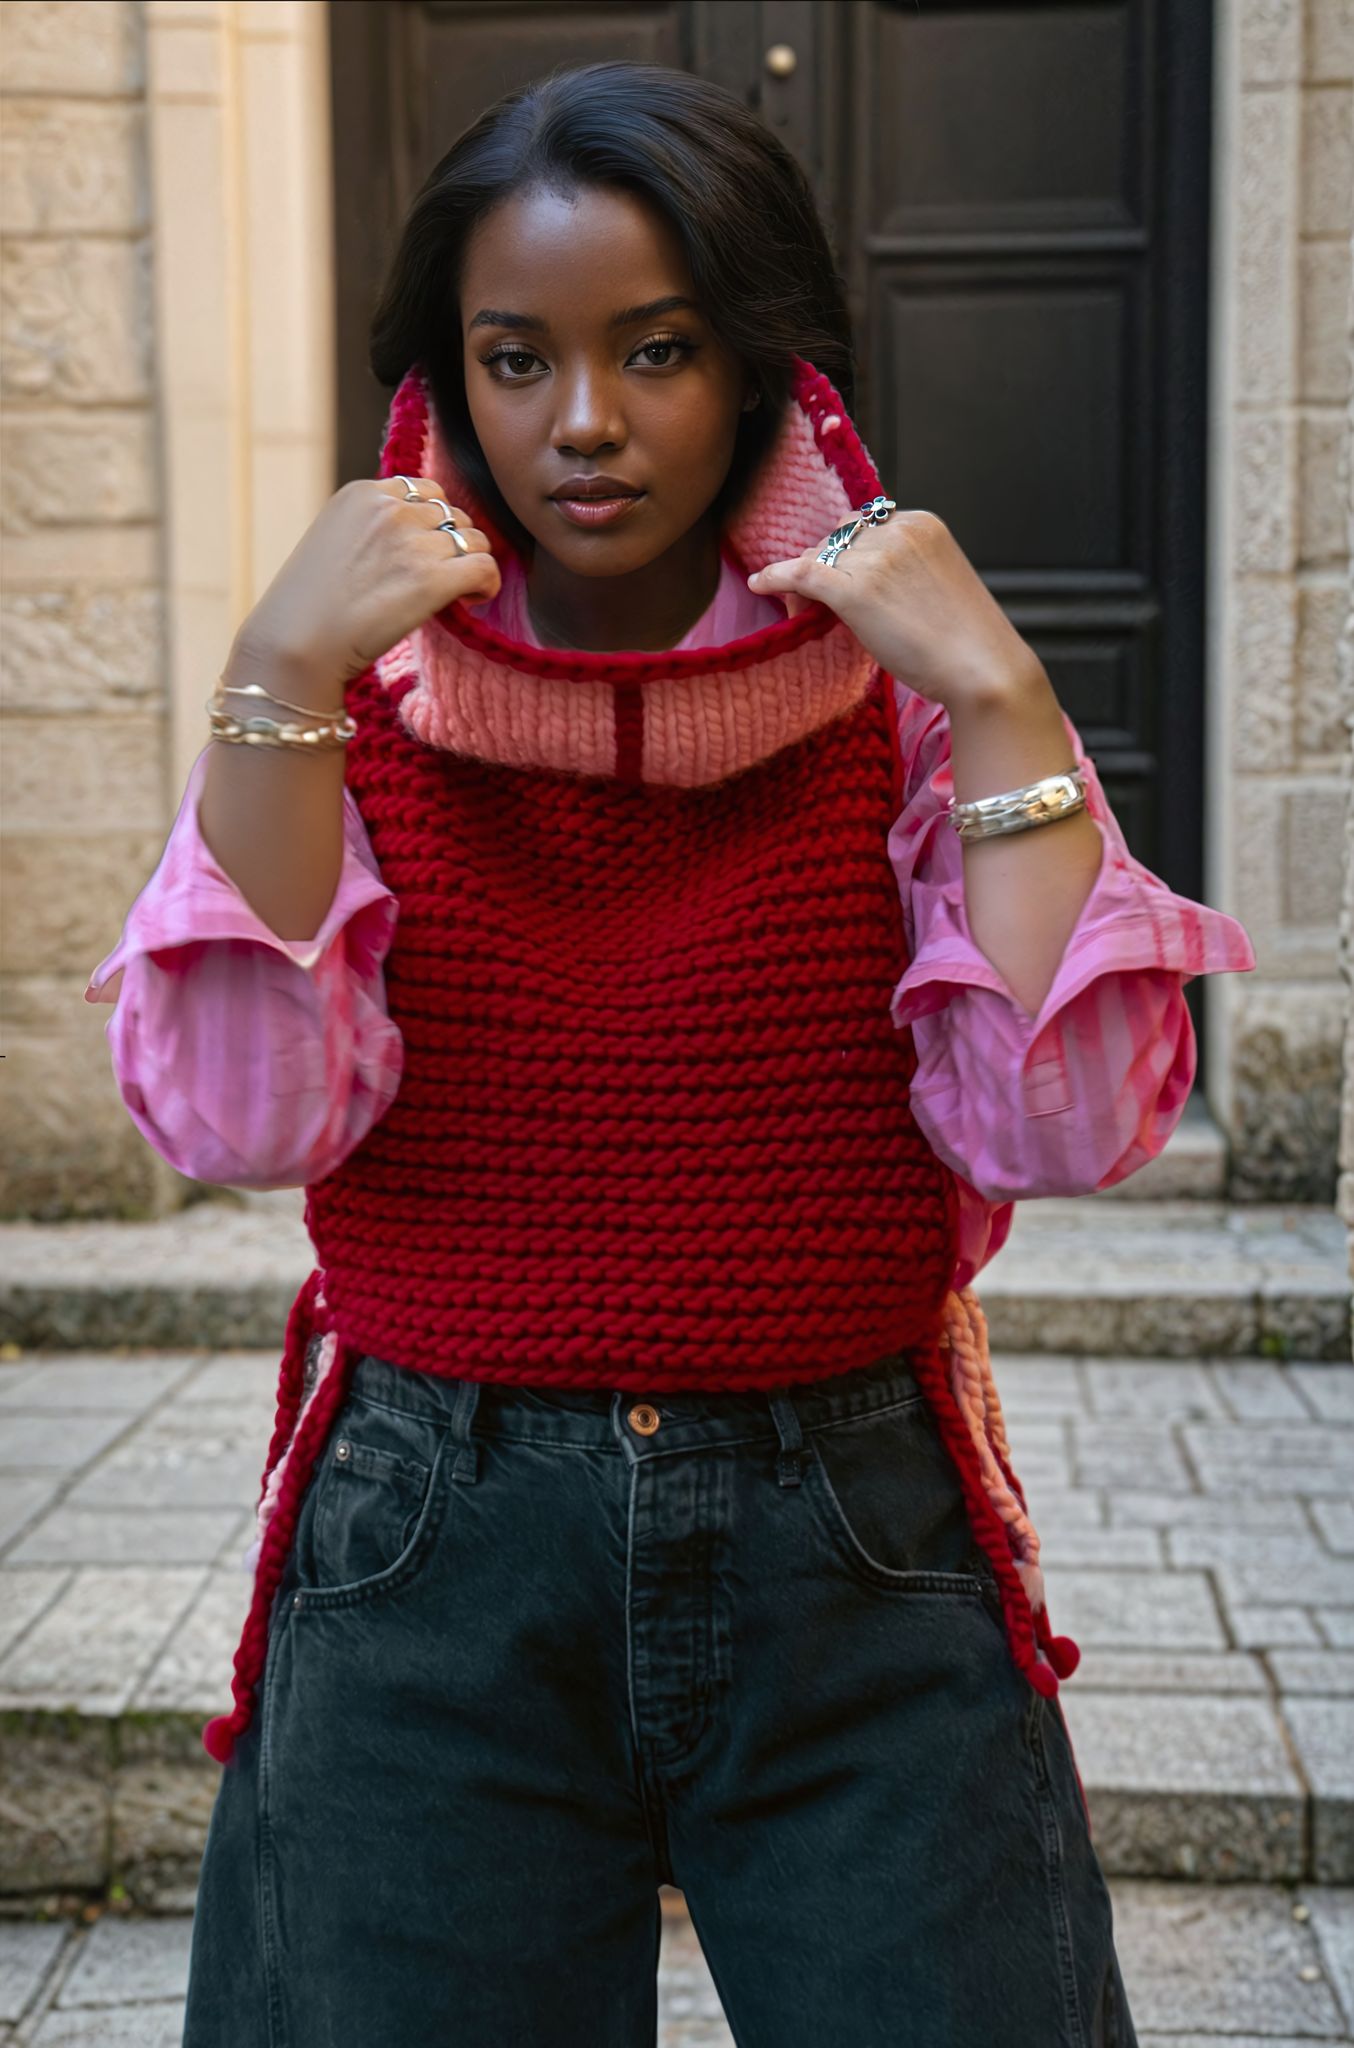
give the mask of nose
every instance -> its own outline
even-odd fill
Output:
[[[613,450],[624,446],[627,435],[615,379],[600,372],[583,368],[570,374],[560,373],[552,439],[556,452],[589,457],[603,449]]]

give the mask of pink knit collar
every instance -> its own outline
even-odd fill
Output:
[[[820,603],[724,644],[693,649],[603,653],[541,648],[503,634],[456,602],[428,620],[376,663],[377,677],[396,699],[405,729],[426,744],[508,765],[689,787],[724,781],[855,708],[866,695],[875,664],[850,629]],[[797,357],[792,402],[754,486],[724,531],[724,546],[747,572],[817,545],[864,500],[882,489],[873,463],[830,381]],[[412,367],[392,397],[378,474],[435,475],[448,501],[464,506],[500,554],[510,546],[451,459],[442,440],[420,366]]]

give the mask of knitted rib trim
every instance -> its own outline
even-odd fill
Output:
[[[870,685],[873,663],[858,639],[821,603],[717,648],[603,653],[529,648],[476,619],[459,601],[433,616],[379,659],[375,670],[386,687],[401,686],[400,716],[409,731],[428,745],[502,764],[695,788],[726,780],[858,706]],[[815,547],[864,500],[880,491],[878,475],[829,379],[797,357],[791,403],[756,481],[725,529],[725,545],[746,572]],[[463,506],[501,553],[508,547],[442,441],[423,371],[415,365],[394,394],[379,473],[436,476],[447,502]]]

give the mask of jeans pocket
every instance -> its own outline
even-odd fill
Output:
[[[997,1580],[972,1528],[958,1471],[924,1393],[918,1392],[887,1408],[806,1429],[804,1482],[818,1519],[840,1559],[866,1584],[888,1590],[994,1594]]]
[[[344,1402],[317,1461],[297,1526],[297,1568],[303,1611],[386,1597],[411,1582],[431,1552],[440,1505],[444,1433],[433,1421],[353,1395]]]

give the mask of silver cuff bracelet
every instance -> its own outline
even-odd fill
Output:
[[[1026,830],[1071,814],[1085,807],[1085,770],[1079,766],[1068,772],[1054,774],[1026,786],[984,798],[958,804],[952,797],[946,807],[958,836],[966,841]]]

